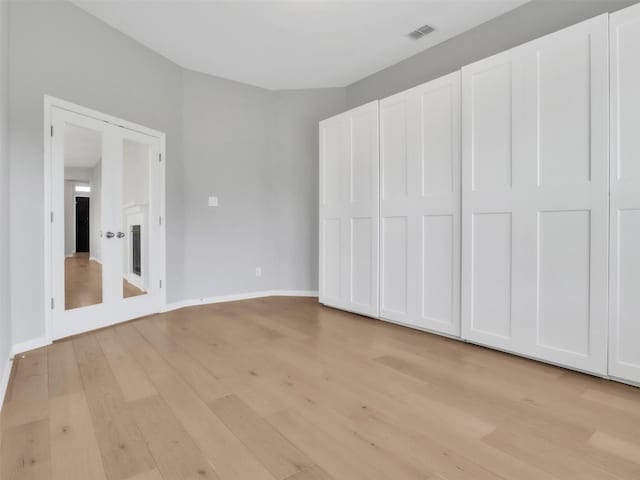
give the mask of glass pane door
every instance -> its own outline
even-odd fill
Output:
[[[103,303],[103,287],[101,241],[102,168],[103,136],[101,131],[70,123],[64,123],[64,245],[65,309],[70,310]]]
[[[52,107],[51,169],[52,227],[52,335],[54,339],[68,336],[157,312],[162,301],[160,280],[161,276],[163,232],[160,220],[163,171],[159,165],[160,139],[60,108]]]
[[[150,166],[151,147],[147,144],[126,138],[123,142],[122,173],[122,211],[120,232],[124,236],[123,257],[122,293],[124,299],[148,294],[150,285],[149,252]]]

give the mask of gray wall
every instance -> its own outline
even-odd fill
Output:
[[[458,36],[363,79],[347,87],[347,100],[349,107],[354,107],[376,99],[380,99],[460,69],[463,66],[603,13],[614,11],[638,2],[635,0],[534,0],[524,5]]]
[[[275,92],[184,70],[70,4],[53,0],[49,2],[20,1],[11,4],[11,109],[12,220],[11,229],[13,340],[16,344],[44,336],[43,277],[43,198],[42,194],[43,94],[48,94],[141,124],[167,133],[167,204],[168,302],[272,289],[317,290],[317,209],[318,121],[346,109],[346,89]],[[218,195],[220,207],[207,207],[207,196]],[[255,277],[255,267],[262,267],[262,277]]]
[[[189,299],[266,290],[317,290],[317,179],[318,151],[317,122],[345,109],[345,89],[329,89],[274,92],[185,70],[184,75],[184,177],[185,269],[184,298]],[[218,196],[219,207],[207,207],[207,200],[210,195]],[[262,268],[262,277],[255,277],[256,266]]]
[[[266,231],[268,227],[269,204],[267,184],[269,161],[268,141],[271,121],[269,114],[272,97],[270,91],[189,71],[184,71],[184,171],[185,279],[184,292],[187,299],[269,289],[270,245]],[[219,208],[207,207],[208,195],[216,195],[219,199]],[[263,266],[263,277],[255,278],[255,266]]]
[[[182,299],[183,257],[182,230],[183,203],[182,194],[182,70],[170,61],[156,54],[69,3],[20,1],[10,4],[10,39],[11,45],[10,68],[11,96],[10,114],[11,132],[11,289],[13,324],[13,341],[18,344],[44,335],[43,267],[43,95],[48,94],[163,131],[167,133],[167,234],[168,266],[167,285],[169,301]]]
[[[2,382],[6,366],[10,356],[11,338],[10,304],[9,287],[10,283],[9,262],[9,231],[6,227],[9,222],[9,139],[8,106],[9,101],[8,74],[9,52],[9,11],[7,2],[0,2],[0,382]],[[0,397],[3,391],[2,385],[0,383]],[[0,398],[0,408],[4,399]]]
[[[274,112],[272,116],[273,128],[271,138],[272,161],[271,168],[272,213],[274,246],[273,257],[276,261],[273,271],[276,276],[275,288],[285,290],[318,290],[318,206],[319,156],[318,121],[346,110],[345,88],[296,91],[282,91],[275,94]]]

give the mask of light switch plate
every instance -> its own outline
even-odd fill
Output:
[[[208,197],[208,206],[211,207],[217,207],[218,205],[218,197],[216,196],[212,196]]]

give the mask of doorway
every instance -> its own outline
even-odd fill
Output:
[[[45,252],[48,269],[46,298],[48,337],[52,340],[99,328],[161,311],[166,301],[163,284],[165,263],[164,193],[165,189],[164,134],[47,96],[45,102],[45,123],[47,130],[45,161],[46,186],[49,190],[47,210],[47,234]]]
[[[84,197],[76,196],[75,201],[75,210],[76,214],[75,223],[76,227],[75,232],[76,253],[89,253],[90,249],[89,230],[89,223],[90,201],[89,197]]]

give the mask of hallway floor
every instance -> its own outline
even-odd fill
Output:
[[[98,262],[89,258],[89,253],[77,253],[70,257],[65,258],[65,309],[68,310],[102,303],[102,295],[103,291],[102,284],[102,265]],[[127,298],[145,294],[145,292],[123,278],[123,298]]]

